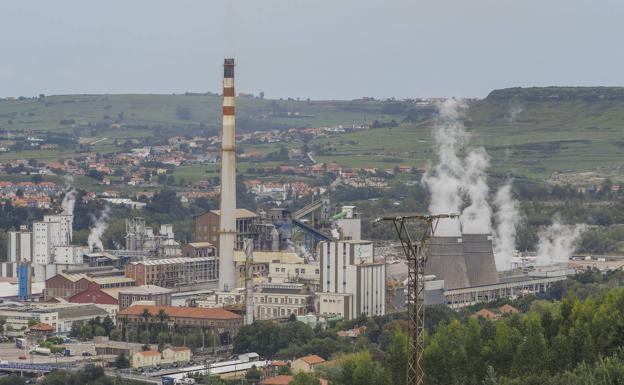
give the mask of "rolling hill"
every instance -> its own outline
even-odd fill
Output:
[[[529,178],[573,181],[577,178],[608,176],[618,180],[624,179],[621,168],[624,151],[624,87],[546,87],[542,88],[513,88],[493,91],[485,98],[471,103],[465,124],[473,134],[471,145],[484,145],[492,159],[492,174]],[[0,102],[0,125],[6,140],[8,133],[53,133],[74,138],[78,143],[90,143],[93,150],[103,152],[116,150],[115,139],[121,139],[180,134],[212,135],[218,132],[220,119],[220,97],[216,95],[65,95]],[[373,129],[312,140],[312,144],[321,144],[331,150],[315,156],[317,160],[351,166],[370,166],[390,168],[400,164],[423,166],[434,157],[431,141],[430,109],[420,107],[411,102],[272,100],[249,97],[239,97],[237,115],[239,132],[259,130],[358,124],[394,120],[401,123],[398,127]],[[62,153],[30,151],[26,153],[8,153],[0,156],[0,160],[15,158],[56,158]],[[264,153],[279,146],[298,147],[303,143],[283,143],[270,146],[258,145]]]

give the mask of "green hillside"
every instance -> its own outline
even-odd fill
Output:
[[[596,87],[547,87],[543,88],[513,88],[493,91],[487,98],[471,103],[466,124],[473,135],[471,144],[485,146],[492,159],[492,172],[496,174],[544,180],[552,177],[554,172],[565,172],[557,180],[573,181],[605,176],[620,180],[624,179],[620,169],[624,153],[624,88]],[[105,152],[117,151],[119,142],[128,138],[157,137],[176,135],[213,135],[218,133],[220,118],[220,97],[216,95],[69,95],[0,102],[0,128],[6,132],[43,133],[64,135],[81,144],[91,144],[90,150]],[[237,110],[238,132],[299,127],[311,127],[396,121],[400,123],[398,127],[374,128],[369,130],[314,139],[308,144],[323,148],[315,157],[316,161],[336,162],[342,165],[390,168],[402,164],[423,166],[435,156],[431,141],[431,108],[423,107],[408,102],[271,100],[249,97],[239,97]],[[18,158],[53,159],[68,155],[68,151],[44,151],[11,152],[0,155],[0,161]],[[300,147],[303,142],[293,141],[288,143],[245,145],[246,150],[255,149],[265,154],[281,146]]]
[[[217,95],[192,94],[172,95],[126,94],[128,95],[73,95],[47,96],[41,99],[27,99],[11,101],[0,101],[0,129],[28,129],[46,131],[73,132],[72,126],[85,127],[105,127],[117,122],[129,128],[162,126],[167,127],[196,127],[202,125],[213,129],[219,126],[221,98]],[[243,131],[276,127],[304,127],[324,125],[361,123],[370,120],[380,118],[382,102],[348,101],[318,101],[268,100],[251,97],[238,97],[237,105],[238,128]]]
[[[495,167],[501,171],[543,178],[556,171],[585,171],[596,172],[621,179],[620,171],[624,154],[624,88],[604,87],[548,87],[544,88],[516,88],[494,91],[486,98],[473,104],[470,109],[469,127],[478,133],[478,140],[484,143],[495,160]]]

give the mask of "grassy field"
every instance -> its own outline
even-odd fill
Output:
[[[487,98],[471,104],[466,124],[472,135],[471,145],[484,146],[491,157],[491,170],[494,174],[515,176],[541,180],[549,179],[555,172],[577,173],[589,171],[623,180],[622,161],[624,154],[624,97],[621,89],[513,89],[494,92]],[[47,97],[41,100],[0,101],[0,128],[7,130],[25,130],[75,133],[75,128],[60,122],[71,120],[81,127],[79,143],[94,143],[93,150],[101,152],[118,151],[114,143],[130,138],[150,137],[158,129],[165,127],[171,132],[185,134],[191,127],[219,127],[220,97],[203,95],[71,95]],[[240,130],[336,125],[395,120],[402,123],[399,127],[374,129],[346,134],[315,138],[307,145],[322,144],[332,149],[314,157],[319,162],[335,162],[343,166],[392,168],[398,165],[424,166],[436,158],[431,139],[432,122],[416,123],[404,122],[405,113],[383,114],[384,102],[267,100],[247,97],[238,99],[237,116]],[[0,161],[15,159],[56,159],[71,155],[60,151],[26,151],[0,154]],[[179,167],[175,173],[175,177],[193,181],[219,174],[212,172],[218,165],[205,167]],[[254,150],[267,154],[284,146],[288,148],[301,147],[303,143],[297,142],[253,145],[243,144],[245,151]],[[116,121],[121,122],[122,128],[92,130],[83,128]],[[190,110],[190,115],[181,120],[176,111],[180,106]],[[251,163],[239,163],[239,171],[258,165]]]
[[[64,121],[74,120],[77,126],[107,122],[118,121],[127,126],[168,126],[179,127],[203,125],[216,128],[220,123],[221,97],[214,95],[171,95],[129,94],[127,95],[71,95],[49,96],[39,100],[0,101],[0,128],[9,129],[64,132],[71,133],[74,129],[68,124],[60,124]],[[364,123],[376,119],[385,119],[381,112],[382,102],[346,101],[322,101],[270,100],[248,97],[237,99],[237,117],[242,120],[251,120],[258,125],[264,124],[285,125],[291,127],[313,127],[326,125]],[[150,131],[126,133],[121,129],[105,135],[112,138],[122,138],[148,135]],[[177,114],[178,107],[186,108],[191,112],[182,119]]]

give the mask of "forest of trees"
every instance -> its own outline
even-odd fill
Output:
[[[624,273],[616,272],[605,275],[597,272],[586,272],[552,289],[544,299],[527,297],[511,302],[523,312],[494,321],[469,317],[476,309],[498,306],[502,303],[483,304],[458,312],[442,307],[427,307],[427,332],[424,364],[427,385],[613,384],[622,384],[624,369],[624,287],[618,287],[624,280]],[[234,341],[235,352],[256,351],[268,358],[289,359],[309,354],[317,354],[333,363],[319,369],[320,377],[330,380],[333,385],[361,384],[366,385],[403,385],[407,352],[406,322],[402,313],[383,317],[367,318],[332,325],[326,330],[312,329],[302,323],[294,322],[278,325],[268,322],[257,322],[253,325],[244,327]],[[367,333],[356,339],[336,337],[336,330],[344,330],[358,325],[367,327]]]

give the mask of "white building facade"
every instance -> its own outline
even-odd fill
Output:
[[[321,284],[321,293],[319,293],[319,311],[323,304],[322,300],[325,293],[344,294],[352,294],[352,300],[343,299],[342,306],[345,302],[349,302],[349,311],[343,311],[345,318],[350,319],[356,318],[362,314],[369,316],[379,316],[385,314],[385,289],[386,283],[385,262],[376,262],[374,258],[373,245],[371,241],[351,240],[321,242],[321,254],[320,258],[321,274],[320,278]],[[327,312],[328,302],[324,308]]]

